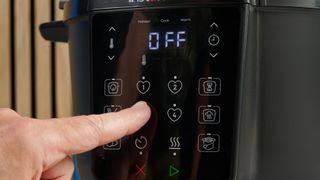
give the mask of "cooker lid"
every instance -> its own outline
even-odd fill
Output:
[[[81,14],[84,14],[90,11],[106,9],[133,8],[131,7],[148,7],[167,6],[165,5],[171,6],[173,5],[178,6],[184,5],[219,4],[236,4],[245,3],[254,5],[259,6],[267,6],[288,7],[311,8],[320,8],[320,0],[294,0],[296,1],[288,0],[60,0],[60,8],[67,10],[66,15],[67,15],[66,19],[77,16]]]
[[[179,5],[198,4],[221,4],[242,3],[250,3],[255,4],[256,0],[88,0],[89,2],[89,9],[92,10],[102,9],[115,8],[131,7],[152,6],[175,5]]]
[[[110,9],[131,8],[142,7],[175,6],[197,5],[206,4],[241,4],[245,3],[248,4],[257,5],[258,0],[60,0],[60,9],[64,9],[68,12],[64,13],[67,15],[66,19],[77,16],[81,14],[85,14],[86,12],[100,10]]]
[[[320,8],[320,0],[286,0],[260,0],[260,5],[263,6],[270,6],[287,7],[294,7],[311,8]]]

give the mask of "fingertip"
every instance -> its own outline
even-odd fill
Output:
[[[147,121],[148,120],[150,119],[151,114],[151,110],[149,106],[146,102],[142,101],[140,101],[138,102],[131,107],[132,109],[136,111],[136,112],[140,117],[141,118]]]
[[[131,108],[127,109],[130,111],[131,118],[128,119],[132,121],[128,124],[127,136],[128,135],[135,133],[137,131],[147,123],[151,116],[151,110],[147,103],[143,101],[141,101],[134,104]]]

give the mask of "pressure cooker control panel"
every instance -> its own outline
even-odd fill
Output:
[[[147,101],[152,109],[152,116],[148,124],[135,134],[97,148],[93,152],[93,171],[97,179],[110,179],[114,180],[137,179],[162,180],[172,179],[213,180],[227,180],[231,178],[234,161],[236,118],[237,102],[236,104],[239,63],[239,53],[241,8],[229,7],[219,8],[190,8],[135,10],[106,12],[93,15],[91,19],[92,27],[92,78],[93,86],[92,93],[93,113],[102,113],[115,112],[128,107],[141,100]]]

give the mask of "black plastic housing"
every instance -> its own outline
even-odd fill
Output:
[[[163,9],[174,9],[178,7],[175,5],[173,6],[143,7],[141,8],[137,7],[133,8],[112,9],[84,14],[78,17],[71,18],[66,21],[68,29],[68,40],[70,51],[71,66],[74,107],[74,115],[82,115],[96,113],[101,113],[101,109],[98,107],[99,110],[95,109],[95,103],[94,96],[97,92],[96,86],[93,81],[94,77],[93,75],[97,73],[92,64],[94,50],[92,49],[94,45],[91,45],[93,32],[91,19],[94,14],[110,14],[120,12],[142,11],[146,10],[150,11],[154,10],[155,11]],[[242,41],[244,32],[242,31],[244,24],[240,24],[244,22],[246,7],[246,5],[236,4],[216,5],[210,4],[206,5],[200,4],[198,5],[182,5],[177,8],[179,9],[208,8],[225,9],[232,8],[239,9],[240,15],[239,20],[239,27],[234,32],[239,36],[237,42],[234,42],[237,50],[232,52],[237,54],[230,54],[234,62],[236,63],[232,69],[236,79],[232,84],[233,87],[239,87],[239,83],[241,62],[240,45]],[[232,179],[235,175],[236,167],[236,148],[237,140],[236,136],[238,107],[237,109],[239,90],[234,89],[234,104],[231,105],[230,119],[230,121],[234,121],[229,128],[232,133],[231,136],[233,140],[230,143],[230,148],[228,164],[230,169],[225,169],[225,172],[229,172],[227,176],[223,175],[217,176],[217,179],[222,180]],[[99,179],[93,170],[94,161],[102,161],[95,158],[98,158],[93,151],[77,156],[77,165],[82,179]],[[129,106],[132,102],[128,101],[124,107]],[[110,174],[109,179],[118,179]],[[206,180],[205,176],[199,176],[201,180]],[[210,165],[207,165],[206,171],[210,170]],[[182,176],[178,179],[185,178],[188,176]],[[213,176],[207,177],[212,179]],[[218,167],[218,164],[214,165]]]

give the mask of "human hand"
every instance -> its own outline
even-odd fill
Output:
[[[133,133],[140,129],[149,120],[151,113],[150,109],[145,102],[140,102],[132,107],[116,113],[112,113],[97,115],[83,116],[50,120],[40,120],[22,117],[12,110],[8,109],[0,109],[0,179],[11,180],[11,179],[30,180],[70,180],[72,176],[74,168],[70,155],[82,153],[116,140]]]

